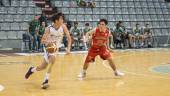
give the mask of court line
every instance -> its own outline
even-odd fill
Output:
[[[6,57],[10,55],[8,55],[0,54],[0,56]]]
[[[168,49],[160,48],[151,48],[149,49],[133,49],[119,50],[113,50],[116,52],[139,52],[152,51],[161,51],[159,50],[166,51],[170,51]],[[44,53],[16,53],[14,54],[26,56],[35,55],[41,55]],[[71,51],[71,54],[85,54],[89,51]],[[58,52],[55,54],[63,55],[67,53],[64,52]],[[0,55],[1,55],[1,54],[0,53]],[[2,53],[2,55],[3,55],[3,54]],[[8,56],[8,55],[7,54],[7,56]]]
[[[159,72],[152,69],[159,66],[168,66],[166,65],[170,66],[170,63],[161,63],[163,64],[153,66],[149,68],[150,71],[156,73],[169,75],[170,73]]]
[[[145,74],[137,73],[129,71],[121,70],[123,72],[134,75],[140,76],[153,78],[166,79],[170,80],[170,78],[168,78],[160,76],[154,76]],[[110,66],[107,66],[104,62],[106,61],[103,61],[102,65],[106,68],[110,70],[112,70]],[[126,54],[126,56],[127,56],[127,55]],[[130,55],[129,54],[129,56],[130,56]],[[122,55],[122,57],[123,57],[123,56]]]

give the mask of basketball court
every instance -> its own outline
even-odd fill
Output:
[[[54,66],[51,76],[50,82],[50,86],[47,90],[41,89],[41,85],[44,75],[45,71],[38,72],[34,74],[27,80],[25,80],[24,76],[29,66],[35,66],[41,63],[42,59],[41,53],[26,53],[0,54],[0,96],[21,96],[19,95],[26,96],[170,96],[169,87],[170,89],[170,49],[162,48],[156,48],[152,49],[137,49],[117,50],[112,54],[115,62],[118,68],[126,74],[123,78],[116,78],[113,73],[108,64],[105,60],[104,62],[98,57],[96,58],[96,62],[91,64],[87,72],[87,76],[84,80],[77,78],[78,73],[79,73],[81,68],[87,52],[74,52],[69,55],[64,55],[64,53],[59,53],[56,58],[57,61]]]

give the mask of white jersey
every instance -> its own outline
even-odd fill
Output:
[[[51,43],[54,42],[56,43],[56,46],[57,48],[61,47],[62,39],[63,41],[64,32],[63,25],[61,25],[58,29],[54,28],[52,25],[47,28],[49,28],[49,32],[50,32],[49,36],[47,40],[47,42]]]

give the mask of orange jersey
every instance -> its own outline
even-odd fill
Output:
[[[86,58],[85,63],[87,63],[95,61],[95,57],[98,55],[104,60],[105,60],[111,57],[111,55],[109,51],[108,49],[107,51],[107,47],[106,45],[108,37],[110,36],[108,28],[105,32],[100,32],[99,28],[96,28],[96,32],[92,35],[92,45],[90,49],[88,50],[88,54]]]
[[[92,47],[99,47],[105,45],[106,45],[108,37],[109,37],[109,30],[108,29],[104,32],[100,32],[99,28],[96,28],[96,32],[92,35]]]

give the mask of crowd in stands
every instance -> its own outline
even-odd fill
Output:
[[[153,47],[153,42],[152,31],[148,24],[147,24],[143,27],[139,25],[141,24],[135,24],[137,25],[133,27],[131,31],[128,31],[126,27],[124,26],[122,21],[118,21],[116,25],[113,30],[110,30],[110,44],[109,44],[111,48],[140,48],[149,47],[147,48]],[[80,29],[78,26],[78,22],[74,22],[74,26],[70,29],[71,35],[73,40],[72,49],[77,50],[81,50],[79,49],[86,50],[87,50],[91,43],[90,38],[92,37],[85,34],[92,29],[92,28],[89,23],[85,23],[84,28],[85,29]],[[97,23],[96,26],[98,26]]]
[[[29,47],[28,45],[30,51],[34,52],[38,52],[42,51],[42,48],[41,39],[45,31],[45,27],[47,27],[47,19],[44,13],[42,13],[41,16],[35,15],[33,20],[29,22],[28,34],[27,32],[27,34],[23,34],[23,41],[24,41],[28,40],[29,44],[28,43]]]
[[[144,27],[140,26],[141,25],[137,23],[134,28],[133,27],[131,31],[126,30],[126,27],[124,26],[122,21],[120,21],[116,24],[116,28],[114,30],[112,35],[115,37],[113,37],[114,39],[115,47],[118,48],[116,47],[125,48],[139,48],[148,47],[152,47],[153,38],[152,37],[152,31],[150,27],[149,28],[149,24],[146,24]]]
[[[87,7],[92,8],[96,7],[95,2],[92,1],[94,0],[76,0],[78,6],[81,7]]]
[[[116,23],[115,28],[113,25],[112,29],[114,30],[110,30],[110,40],[109,44],[111,48],[137,48],[152,47],[153,38],[152,37],[152,31],[148,23],[144,26],[139,26],[141,25],[137,23],[131,31],[127,30],[126,25],[125,27],[122,21],[120,21]],[[74,23],[73,21],[73,27],[71,23],[72,22],[67,22],[68,29],[69,29],[72,40],[72,50],[88,50],[89,47],[91,43],[91,36],[87,36],[86,33],[93,29],[90,25],[90,23],[85,23],[83,28],[81,28],[80,29],[79,24],[76,20]],[[30,39],[29,46],[29,50],[33,52],[41,52],[42,50],[41,38],[45,31],[45,27],[47,27],[47,18],[46,20],[45,14],[43,14],[40,16],[35,15],[34,20],[32,20],[29,24],[29,33]],[[63,38],[63,47],[66,47],[67,45],[67,39],[65,35]],[[96,24],[96,27],[100,25]],[[112,28],[107,27],[110,29]]]

